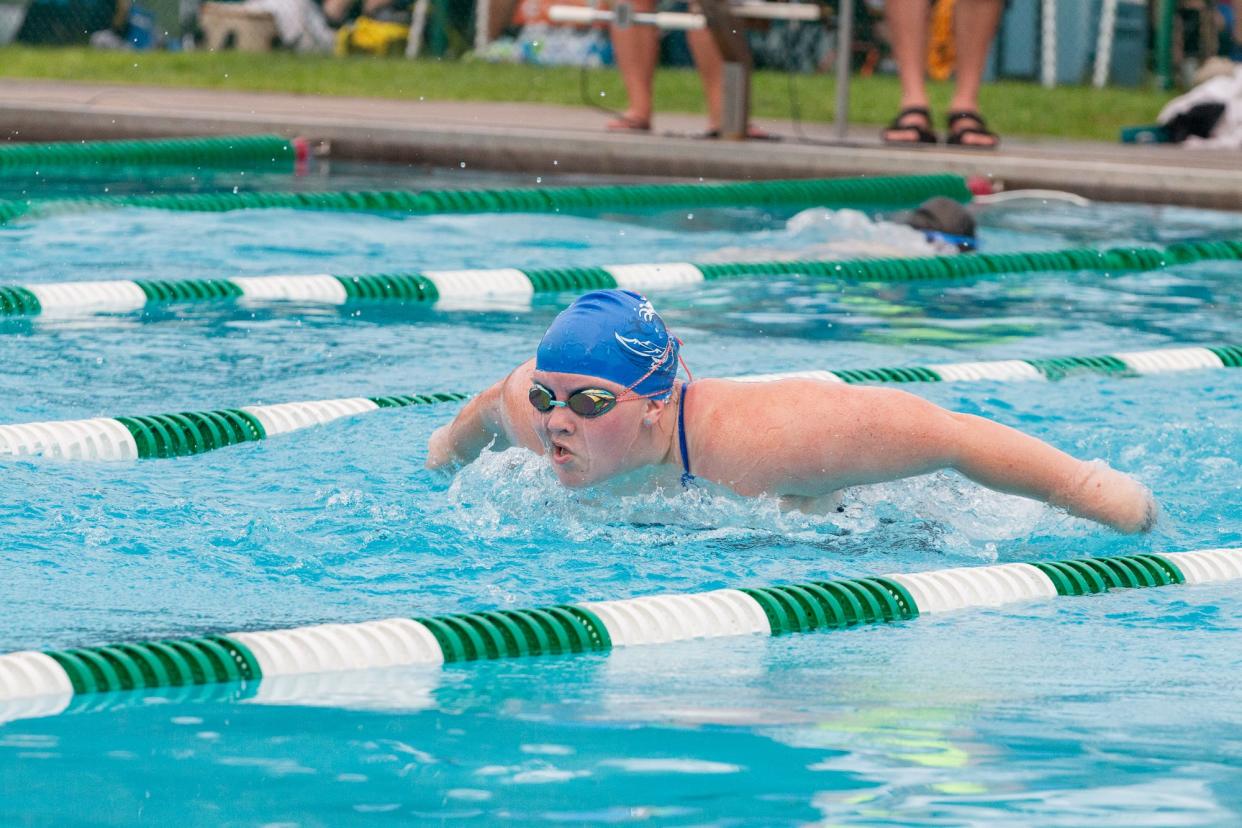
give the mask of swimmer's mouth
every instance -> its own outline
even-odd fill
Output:
[[[554,463],[561,464],[568,462],[572,457],[573,453],[563,446],[553,443],[552,446],[551,456]]]

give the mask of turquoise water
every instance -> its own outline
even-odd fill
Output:
[[[1242,759],[1242,599],[1235,584],[1128,592],[924,618],[898,625],[771,639],[722,639],[590,655],[268,681],[242,698],[235,687],[81,698],[60,716],[35,718],[33,705],[0,707],[0,824],[352,825],[541,823],[991,825],[1235,825],[1242,816],[1237,768]],[[941,404],[1019,426],[1079,456],[1102,458],[1151,485],[1166,513],[1153,535],[1127,538],[943,474],[853,492],[833,519],[780,513],[774,503],[680,493],[622,497],[560,490],[542,464],[518,451],[488,455],[453,479],[422,471],[426,439],[455,406],[391,410],[197,457],[123,465],[4,460],[0,488],[1,652],[232,629],[256,629],[1013,561],[1242,545],[1242,371],[1214,371],[1122,380],[1078,376],[1055,384],[972,383],[911,388]],[[102,416],[361,395],[480,389],[526,357],[567,296],[549,296],[524,309],[453,311],[373,305],[314,307],[168,306],[139,314],[0,321],[0,423]],[[928,253],[917,237],[849,215],[736,210],[656,215],[395,217],[302,213],[169,214],[131,209],[0,225],[4,282],[727,259],[754,253],[845,255],[864,249]],[[1206,263],[1147,274],[1037,274],[949,284],[854,286],[791,278],[722,283],[653,295],[697,375],[1104,353],[1179,344],[1238,342],[1242,290],[1237,263]],[[1239,238],[1242,216],[1156,207],[1019,204],[982,213],[987,250],[1168,243],[1188,238]],[[166,180],[162,187],[366,187],[535,183],[524,178],[337,168],[329,178]]]

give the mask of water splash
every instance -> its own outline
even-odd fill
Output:
[[[551,535],[575,543],[606,541],[615,546],[653,547],[692,542],[735,548],[767,544],[777,547],[808,545],[849,554],[855,545],[840,542],[851,536],[866,536],[867,548],[899,556],[913,545],[927,551],[988,561],[997,559],[997,542],[1021,538],[1034,532],[1079,535],[1087,525],[1038,502],[989,490],[953,474],[941,473],[846,490],[840,509],[823,515],[783,509],[777,496],[744,497],[709,483],[685,490],[646,486],[633,475],[583,490],[567,489],[558,483],[546,460],[523,449],[514,448],[499,452],[486,452],[455,476],[446,493],[448,508],[442,518],[470,544],[486,544],[502,541],[532,541]]]
[[[703,261],[768,261],[926,256],[950,252],[927,240],[923,233],[908,226],[871,218],[859,211],[847,209],[837,210],[818,207],[805,210],[791,217],[783,228],[754,234],[753,242],[744,247],[726,247],[701,257]]]

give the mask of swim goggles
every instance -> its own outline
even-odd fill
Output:
[[[956,247],[958,251],[963,253],[976,251],[978,248],[978,240],[973,236],[958,235],[932,230],[924,230],[924,235],[929,242],[934,242],[939,241],[947,244]]]
[[[653,363],[651,369],[619,394],[600,388],[584,388],[571,392],[565,401],[557,400],[554,391],[534,380],[528,393],[528,398],[532,406],[540,413],[546,413],[557,407],[566,407],[575,413],[587,419],[598,417],[608,412],[619,402],[653,398],[669,394],[672,387],[645,394],[634,394],[633,390],[656,371],[672,354],[672,336],[663,355]],[[683,368],[690,374],[684,360],[680,360]]]
[[[619,399],[612,391],[599,388],[584,388],[572,392],[565,401],[557,400],[553,391],[537,382],[533,382],[528,395],[530,403],[538,412],[545,413],[550,411],[555,407],[566,407],[575,413],[585,418],[594,418],[606,413],[616,405]]]

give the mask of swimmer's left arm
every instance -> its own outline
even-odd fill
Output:
[[[1101,461],[1089,462],[1080,460],[1032,436],[987,419],[967,414],[949,414],[960,423],[954,468],[974,481],[998,490],[1038,499],[1063,508],[1075,515],[1102,523],[1124,533],[1147,532],[1153,527],[1157,516],[1156,504],[1150,492],[1133,478],[1110,467]]]
[[[948,411],[909,393],[889,389],[848,389],[847,395],[838,395],[832,407],[836,428],[848,432],[831,441],[835,456],[826,460],[823,469],[834,469],[833,478],[841,477],[840,486],[873,483],[950,468],[989,488],[1045,501],[1123,532],[1148,531],[1155,522],[1156,507],[1149,491],[1135,480],[1100,463],[1083,462],[1030,435],[981,417]]]

